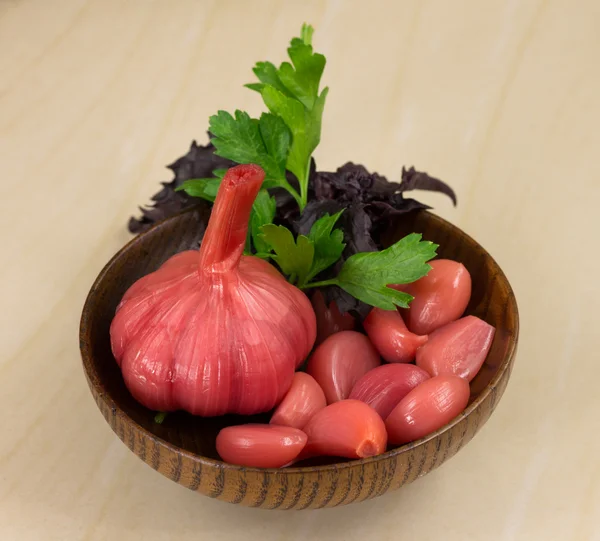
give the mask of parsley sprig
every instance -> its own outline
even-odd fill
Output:
[[[290,282],[303,289],[336,285],[356,298],[372,306],[376,306],[386,310],[394,310],[397,306],[407,308],[412,298],[409,294],[387,287],[391,284],[403,284],[412,282],[426,275],[432,267],[426,263],[436,256],[437,245],[428,241],[423,241],[421,234],[413,233],[403,238],[391,246],[379,252],[367,252],[355,254],[346,260],[335,278],[314,282],[310,281],[339,260],[345,246],[341,229],[332,229],[342,212],[332,215],[326,214],[314,223],[308,236],[300,235],[295,240],[291,231],[284,226],[271,224],[263,225],[259,236],[268,247],[268,252],[260,255],[264,257],[271,257],[279,266]]]
[[[309,287],[308,283],[318,274],[332,265],[340,258],[345,246],[343,239],[343,232],[339,229],[332,230],[342,211],[332,216],[326,214],[314,223],[308,236],[300,235],[295,240],[291,231],[284,226],[272,224],[263,225],[258,236],[268,248],[262,257],[270,257],[277,263],[284,274],[288,276],[289,281],[302,288]]]
[[[288,52],[291,62],[283,62],[278,69],[271,62],[258,62],[253,70],[260,82],[245,85],[260,93],[265,104],[271,113],[282,119],[292,135],[290,148],[285,167],[297,177],[300,188],[300,209],[303,210],[307,203],[308,187],[311,155],[320,142],[322,114],[329,88],[319,91],[320,82],[326,63],[325,55],[313,52],[312,42],[313,28],[305,23],[301,31],[301,37],[292,39]]]
[[[328,89],[318,90],[326,62],[325,56],[313,51],[312,43],[313,27],[304,24],[300,36],[292,39],[288,52],[291,62],[283,62],[278,68],[270,62],[258,62],[253,69],[259,81],[245,86],[259,93],[270,112],[262,114],[259,119],[252,118],[247,112],[236,110],[233,115],[225,111],[219,111],[209,119],[209,128],[216,154],[240,164],[253,163],[261,166],[266,173],[264,188],[284,188],[293,196],[302,211],[307,203],[311,156],[320,141],[322,116]],[[213,200],[222,176],[215,171],[215,179],[195,179],[186,181],[180,188],[190,195]],[[291,172],[298,180],[299,192],[287,180],[286,171]]]
[[[366,304],[388,310],[392,310],[398,307],[407,308],[414,297],[406,293],[398,291],[387,286],[391,284],[401,284],[410,283],[426,275],[432,267],[426,263],[435,257],[438,245],[428,241],[423,241],[421,234],[411,233],[388,248],[378,252],[366,252],[354,254],[345,261],[339,273],[335,278],[305,285],[304,288],[336,285]]]

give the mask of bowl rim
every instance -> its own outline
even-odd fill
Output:
[[[173,453],[184,456],[190,460],[210,467],[237,472],[288,475],[309,473],[331,472],[368,464],[396,457],[423,445],[439,436],[461,422],[480,406],[497,386],[506,371],[510,369],[516,352],[519,333],[519,318],[518,307],[512,286],[502,269],[485,248],[469,235],[457,226],[428,210],[418,210],[417,212],[425,213],[429,219],[451,229],[453,234],[460,234],[480,249],[483,255],[488,257],[498,275],[507,285],[510,301],[515,314],[515,323],[514,332],[510,338],[508,351],[494,376],[472,403],[448,424],[422,438],[418,439],[375,456],[336,463],[311,466],[292,466],[284,468],[262,468],[237,465],[199,455],[177,446],[141,426],[121,408],[116,404],[104,386],[94,366],[89,342],[83,338],[88,328],[87,322],[92,310],[92,302],[96,292],[111,268],[120,257],[133,246],[144,242],[147,237],[184,215],[194,211],[198,207],[194,206],[185,209],[153,225],[145,231],[137,235],[120,248],[117,252],[104,266],[94,281],[86,297],[81,316],[79,330],[80,350],[84,372],[89,386],[93,386],[98,395],[110,409],[129,424],[146,439],[154,441]]]

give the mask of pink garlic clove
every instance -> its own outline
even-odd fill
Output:
[[[355,385],[349,397],[364,402],[375,410],[385,420],[397,404],[413,389],[430,377],[426,371],[411,364],[387,364],[375,368],[366,373]]]
[[[336,456],[350,458],[361,458],[378,455],[385,451],[387,442],[387,436],[384,422],[374,409],[363,402],[356,400],[343,400],[330,405],[316,413],[307,424],[304,429],[308,439],[305,449],[302,453],[301,458],[307,458],[315,456]]]
[[[248,424],[244,425],[226,427],[220,431],[216,440],[216,446],[219,456],[226,462],[242,466],[266,468],[276,468],[284,466],[294,460],[304,448],[308,438],[305,433],[295,428],[264,424]]]
[[[380,357],[374,346],[366,336],[358,332],[352,331],[342,331],[327,338],[313,353],[308,362],[307,371],[317,382],[323,390],[328,404],[347,398],[356,382],[363,375],[380,364]]]
[[[387,362],[398,363],[407,363],[414,360],[417,349],[427,342],[428,336],[420,336],[409,331],[397,310],[384,310],[380,308],[373,308],[365,320],[363,325],[371,341],[381,355]]]
[[[471,294],[471,278],[469,272],[462,264],[455,261],[444,259],[440,259],[429,262],[432,268],[426,276],[410,284],[394,286],[394,288],[408,293],[414,297],[408,310],[402,310],[408,329],[419,335],[429,334],[435,330],[461,317],[467,307]]]
[[[290,389],[275,411],[270,421],[271,424],[293,427],[293,428],[302,429],[314,414],[325,407],[327,404],[324,392],[314,378],[308,374],[303,372],[296,372]]]
[[[469,381],[473,379],[480,369],[486,358],[492,343],[495,332],[495,328],[484,321],[474,316],[467,316],[440,328],[430,335],[430,339],[427,344],[417,351],[417,365],[427,371],[430,375],[435,376],[442,374],[450,374],[461,377]]]
[[[467,405],[470,394],[469,384],[465,379],[450,375],[442,375],[428,379],[407,394],[392,411],[385,422],[390,443],[399,445],[419,439],[437,430],[447,424],[464,410]]]

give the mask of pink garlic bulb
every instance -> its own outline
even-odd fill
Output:
[[[337,456],[349,458],[361,458],[373,456],[383,453],[386,449],[387,437],[385,423],[373,408],[358,400],[342,400],[326,407],[313,416],[304,429],[308,439],[306,445],[299,458],[307,458],[317,456]]]
[[[417,349],[428,341],[428,337],[415,334],[408,330],[401,316],[397,310],[384,310],[380,308],[373,308],[365,320],[363,325],[371,341],[381,355],[387,362],[394,363],[408,363],[414,360]]]
[[[157,270],[134,283],[123,297],[110,328],[112,349],[128,388],[136,399],[150,409],[164,411],[184,410],[200,416],[215,416],[228,413],[251,414],[271,410],[290,388],[295,368],[310,352],[316,336],[316,319],[309,300],[300,290],[289,284],[275,268],[260,258],[243,255],[251,207],[265,177],[262,169],[252,164],[230,168],[222,181],[200,251],[190,250],[173,256]]]
[[[469,272],[461,263],[452,260],[441,259],[428,262],[432,267],[427,275],[412,283],[404,285],[394,286],[394,288],[406,292],[414,297],[408,309],[402,311],[407,327],[413,332],[420,335],[429,334],[438,328],[457,319],[462,316],[469,302],[471,294],[471,278]]]
[[[328,404],[347,398],[356,382],[366,373],[380,364],[380,356],[368,338],[364,334],[354,331],[342,331],[328,337],[322,344],[317,347],[310,357],[307,367],[307,372],[314,378],[324,391]]]
[[[451,374],[464,378],[468,381],[472,380],[480,369],[486,358],[492,343],[496,328],[486,322],[474,316],[466,316],[443,327],[433,332],[428,343],[417,351],[417,365],[427,371],[430,375]]]
[[[371,406],[385,420],[395,406],[413,389],[430,377],[426,371],[412,364],[396,363],[382,365],[371,370],[358,380],[348,398],[359,400]]]
[[[221,430],[216,439],[216,446],[219,456],[226,462],[233,464],[250,467],[277,468],[285,466],[296,459],[305,446],[307,439],[306,434],[300,430],[290,427],[261,424],[249,424],[227,427]]]
[[[314,378],[308,374],[303,372],[297,372],[294,376],[291,387],[275,411],[270,421],[271,424],[286,426],[302,429],[314,414],[325,407],[327,404],[324,392]]]

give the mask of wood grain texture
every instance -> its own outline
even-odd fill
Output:
[[[117,306],[126,290],[138,279],[157,268],[176,252],[197,247],[202,230],[198,227],[200,216],[205,220],[209,211],[207,204],[166,220],[133,240],[113,257],[94,282],[83,310],[80,329],[80,345],[85,373],[94,398],[106,420],[121,440],[147,464],[175,482],[214,498],[251,507],[274,509],[303,509],[329,507],[357,502],[376,497],[410,483],[434,469],[453,456],[470,441],[491,415],[506,387],[514,360],[518,335],[518,313],[515,297],[505,275],[488,253],[478,244],[455,226],[428,212],[413,212],[390,224],[388,241],[392,242],[411,232],[421,232],[425,239],[438,243],[440,256],[461,261],[471,273],[473,284],[472,297],[466,313],[475,315],[495,326],[496,334],[484,366],[473,381],[470,403],[465,411],[448,425],[429,436],[376,457],[354,461],[320,463],[277,470],[239,467],[221,462],[215,448],[216,435],[222,427],[249,422],[269,422],[266,414],[251,417],[229,416],[202,419],[183,412],[170,414],[162,425],[153,422],[154,413],[135,401],[128,391],[110,349],[109,327]]]
[[[600,267],[597,234],[600,229],[600,73],[598,66],[600,15],[598,0],[401,0],[0,0],[0,300],[0,539],[23,541],[190,541],[299,541],[308,538],[344,541],[415,539],[422,541],[599,541],[600,481],[598,414]],[[81,310],[91,285],[107,261],[132,237],[126,231],[127,221],[172,174],[164,167],[186,152],[192,139],[205,143],[208,117],[219,109],[244,109],[255,115],[264,109],[257,95],[241,86],[252,79],[251,67],[257,60],[283,61],[288,41],[304,20],[315,25],[314,45],[328,57],[323,83],[330,87],[316,159],[320,170],[331,170],[350,159],[397,181],[402,165],[413,165],[449,182],[459,195],[457,208],[435,194],[419,193],[415,196],[484,245],[508,276],[518,298],[521,322],[518,360],[503,398],[481,432],[447,464],[400,490],[354,505],[297,513],[257,510],[202,497],[146,467],[116,436],[99,415],[81,368],[77,336]],[[287,485],[295,496],[299,485]]]

